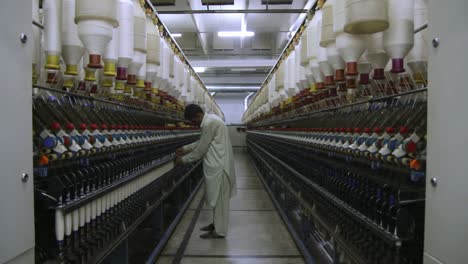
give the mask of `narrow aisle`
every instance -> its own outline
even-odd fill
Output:
[[[235,163],[238,186],[238,195],[231,200],[229,233],[226,239],[219,239],[205,240],[198,237],[203,233],[200,228],[210,223],[212,219],[212,210],[204,205],[195,221],[193,231],[190,227],[192,221],[197,215],[197,208],[200,204],[204,191],[202,187],[182,219],[165,248],[157,264],[167,264],[176,263],[173,258],[180,259],[182,264],[292,264],[304,263],[301,255],[259,179],[251,162],[248,158],[247,153],[238,151],[235,155]],[[177,254],[182,254],[177,258]]]

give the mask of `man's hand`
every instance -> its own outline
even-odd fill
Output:
[[[185,153],[186,152],[182,149],[184,148],[180,148],[176,150],[176,156],[179,157],[183,156]]]
[[[176,166],[180,166],[183,165],[182,157],[180,156],[176,156],[175,163]]]

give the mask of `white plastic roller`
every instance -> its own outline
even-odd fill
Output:
[[[113,29],[119,26],[117,18],[117,0],[102,0],[98,1],[92,0],[80,0],[76,2],[76,7],[75,22],[78,26],[79,37],[84,45],[89,54],[89,63],[87,66],[90,68],[102,68],[101,61],[101,57],[113,36]]]
[[[414,80],[418,83],[423,83],[427,82],[427,72],[428,50],[428,30],[422,30],[414,35],[414,45],[410,52],[407,56],[407,64],[411,70],[413,74]],[[426,23],[428,19],[428,11],[427,4],[422,0],[415,0],[414,19],[414,25],[415,29],[420,27]]]
[[[414,40],[414,0],[388,0],[387,5],[390,24],[389,28],[384,33],[384,48],[392,60],[392,73],[401,73],[405,71],[404,66],[404,57],[406,56],[413,46]]]
[[[387,29],[389,25],[387,10],[386,0],[345,0],[345,21],[344,32],[352,34],[368,34],[375,33],[383,31]]]
[[[63,210],[59,209],[58,208],[55,212],[55,231],[56,239],[59,244],[63,244],[65,233],[65,218]]]
[[[336,36],[336,46],[341,56],[346,63],[346,75],[351,76],[355,76],[358,74],[357,69],[357,62],[366,49],[366,37],[363,35],[354,35],[344,32],[344,27],[346,18],[345,7],[345,0],[335,0],[335,5],[333,6],[334,32]]]
[[[62,6],[62,0],[44,0],[43,3],[43,12],[44,18],[43,22],[44,26],[44,49],[46,56],[46,62],[45,67],[47,70],[47,83],[56,83],[57,79],[56,72],[60,69],[61,45]]]

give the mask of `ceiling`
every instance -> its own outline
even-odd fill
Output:
[[[260,0],[151,0],[159,14],[160,18],[171,33],[179,33],[183,36],[174,38],[189,60],[192,66],[205,68],[205,72],[199,74],[202,80],[209,89],[249,87],[257,90],[263,82],[291,37],[300,25],[305,17],[303,10],[309,10],[315,0],[269,0],[268,6]],[[222,31],[243,31],[254,31],[255,37],[218,37],[217,32]],[[280,1],[284,3],[289,1],[289,4],[272,4]],[[215,4],[203,5],[201,1]],[[230,2],[234,4],[221,4]]]

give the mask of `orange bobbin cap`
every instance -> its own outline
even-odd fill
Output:
[[[51,84],[56,84],[58,82],[57,77],[57,73],[55,72],[48,72],[47,74],[47,78],[46,83]]]
[[[130,73],[127,77],[127,84],[132,85],[136,85],[137,81],[136,80],[136,75],[130,75]]]
[[[145,86],[144,91],[149,91],[149,93],[152,89],[152,83],[150,82],[145,82]]]
[[[325,89],[325,83],[321,82],[317,83],[316,84],[316,88],[319,89]]]
[[[356,87],[356,80],[354,79],[347,79],[346,82],[346,88],[351,89],[357,88]]]
[[[99,69],[103,67],[101,63],[101,56],[96,54],[90,54],[89,57],[89,62],[87,66],[90,68],[97,69]]]
[[[357,62],[347,62],[346,71],[346,75],[351,76],[353,76],[358,75],[357,64]]]
[[[38,161],[38,164],[42,166],[48,165],[49,164],[49,160],[47,156],[45,155],[41,155]]]
[[[339,69],[335,71],[335,80],[339,82],[345,81],[345,78],[344,69]]]
[[[420,170],[422,169],[422,165],[421,161],[420,161],[416,159],[415,159],[411,161],[410,164],[409,163],[411,169],[416,170]]]

